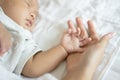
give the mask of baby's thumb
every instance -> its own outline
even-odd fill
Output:
[[[100,41],[103,47],[106,47],[109,41],[109,40],[116,34],[112,32],[110,33],[109,33],[103,36]]]

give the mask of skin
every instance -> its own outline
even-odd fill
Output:
[[[9,49],[12,44],[11,42],[12,42],[11,38],[11,34],[7,31],[1,23],[0,24],[0,56],[2,56],[5,52],[9,50]]]
[[[1,6],[5,13],[7,15],[12,19],[18,24],[20,25],[26,29],[30,31],[32,31],[32,30],[35,26],[34,27],[34,23],[38,14],[38,4],[37,0],[1,0]]]
[[[64,32],[64,34],[61,40],[60,44],[59,44],[51,49],[48,50],[43,52],[39,52],[37,53],[28,60],[25,65],[21,74],[28,77],[36,77],[48,72],[49,72],[56,68],[58,64],[64,60],[67,56],[69,54],[73,52],[80,52],[84,50],[85,49],[83,49],[79,47],[81,43],[79,40],[78,36],[75,36],[80,34],[79,30],[77,30],[77,34],[73,35],[72,34],[74,33],[72,29],[74,29],[73,26],[69,26],[68,30]],[[0,3],[2,8],[6,15],[10,17],[12,19],[18,24],[22,26],[24,28],[30,31],[34,28],[34,23],[37,16],[38,6],[37,0],[1,0],[1,2]],[[27,19],[31,20],[33,24],[31,26],[29,23],[27,20]],[[43,64],[45,63],[50,63],[48,64]],[[66,46],[67,44],[68,46]],[[16,14],[18,15],[15,15]],[[68,44],[69,42],[69,45]],[[50,64],[52,65],[49,65]]]
[[[39,52],[35,55],[30,58],[25,65],[21,74],[28,77],[37,77],[45,73],[49,72],[57,67],[57,65],[61,62],[67,57],[67,73],[63,79],[64,80],[91,80],[96,69],[96,68],[100,62],[104,53],[105,48],[110,38],[112,37],[113,33],[110,33],[104,36],[100,39],[95,35],[98,33],[96,33],[94,28],[92,24],[89,22],[88,24],[89,28],[90,36],[88,36],[87,32],[84,27],[82,21],[78,18],[76,19],[77,27],[78,28],[75,28],[71,21],[68,21],[68,30],[64,32],[63,36],[61,40],[60,44],[54,47],[53,48],[43,52]],[[0,4],[4,11],[6,15],[7,15],[17,23],[23,27],[24,28],[30,31],[34,28],[34,22],[37,16],[37,12],[38,8],[37,0],[1,0],[0,3]],[[95,48],[96,48],[96,50],[92,50]],[[27,21],[30,20],[31,22]],[[13,15],[16,14],[18,15]],[[77,63],[76,61],[77,58]],[[98,51],[98,55],[97,53]],[[80,55],[81,54],[83,55]],[[48,64],[45,64],[46,63]],[[50,64],[52,65],[49,65]]]
[[[65,31],[61,40],[60,44],[54,47],[53,48],[46,51],[37,53],[37,54],[30,58],[28,62],[25,65],[23,69],[22,75],[23,74],[24,76],[33,77],[37,77],[43,74],[51,71],[55,69],[57,66],[59,64],[70,54],[74,52],[83,52],[84,50],[84,48],[80,48],[82,42],[82,44],[85,44],[89,42],[89,39],[84,39],[84,41],[80,41],[82,40],[80,36],[79,36],[80,34],[80,30],[77,30],[77,32],[73,32],[73,26],[69,26],[69,27],[67,31]],[[84,31],[81,31],[82,32],[84,33]],[[69,21],[68,24],[69,25]],[[48,64],[45,64],[46,63]],[[52,65],[49,65],[50,64]]]
[[[0,25],[0,56],[1,56],[7,51],[8,51],[12,44],[11,41],[12,43],[11,38],[11,34],[6,30],[2,24],[1,22]],[[0,0],[0,5],[1,7],[2,3]]]
[[[101,61],[103,58],[105,49],[108,43],[110,38],[111,38],[116,34],[112,33],[112,32],[105,35],[101,38],[98,36],[93,24],[91,21],[88,21],[89,35],[90,33],[89,37],[90,36],[92,40],[86,45],[84,47],[86,48],[85,51],[84,51],[80,53],[76,53],[70,54],[67,58],[67,73],[63,79],[64,80],[92,80],[93,78],[94,73],[96,69],[101,62]],[[88,34],[85,34],[85,36],[88,36]]]

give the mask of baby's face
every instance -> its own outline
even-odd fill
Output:
[[[30,31],[32,31],[33,27],[34,29],[34,24],[37,16],[38,14],[38,4],[37,0],[4,0],[3,2],[3,6],[2,7],[6,15],[7,15],[12,19],[18,24],[22,26],[26,29]]]

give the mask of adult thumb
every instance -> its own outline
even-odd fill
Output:
[[[103,47],[106,47],[109,41],[115,34],[114,32],[111,32],[105,35],[100,39],[100,43],[101,43]]]

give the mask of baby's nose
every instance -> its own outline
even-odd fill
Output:
[[[32,19],[33,20],[35,20],[36,16],[34,13],[31,13],[30,16]]]

